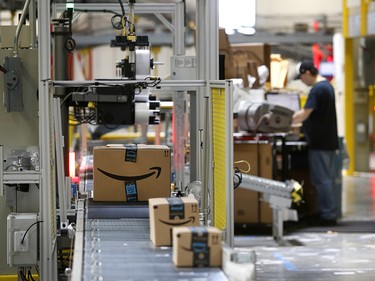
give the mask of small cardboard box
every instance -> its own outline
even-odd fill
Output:
[[[173,261],[176,266],[181,267],[220,267],[222,262],[222,232],[214,227],[202,227],[179,227],[173,228]]]
[[[137,145],[111,145],[94,147],[93,153],[94,157],[94,168],[93,177],[94,181],[93,196],[93,201],[110,201],[129,202],[148,201],[149,198],[162,197],[169,197],[171,192],[171,163],[170,148],[163,145],[145,145],[139,144]]]
[[[198,202],[195,198],[185,197],[181,197],[179,198],[153,198],[149,199],[150,235],[151,240],[155,246],[172,246],[172,228],[178,226],[199,226],[199,213]]]

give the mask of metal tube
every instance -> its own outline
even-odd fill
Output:
[[[49,86],[47,81],[51,79],[50,53],[50,1],[38,1],[38,8],[39,21],[38,28],[39,39],[38,54],[39,66],[38,70],[39,78],[39,123],[40,169],[40,178],[39,217],[43,222],[40,226],[41,230],[39,240],[40,249],[39,254],[39,279],[53,281],[57,280],[57,268],[56,245],[55,241],[57,236],[56,231],[55,196],[54,167],[52,163],[53,158],[51,126],[50,115],[49,115],[51,106],[50,102]]]
[[[27,0],[24,5],[21,17],[17,27],[16,32],[14,39],[14,56],[17,57],[18,55],[18,41],[19,37],[22,27],[24,21],[26,17],[26,12],[28,8],[31,1],[32,0]]]
[[[174,92],[173,99],[173,131],[175,135],[173,140],[174,154],[174,159],[175,181],[178,188],[183,191],[186,187],[185,178],[185,151],[187,132],[186,134],[187,126],[185,121],[187,117],[185,107],[186,109],[187,100],[186,93],[181,89],[177,89],[181,91]],[[181,2],[176,4],[174,11],[172,14],[172,26],[174,26],[173,37],[173,55],[185,55],[185,51],[183,21],[183,6]]]
[[[53,27],[53,32],[55,32],[53,46],[54,44],[54,78],[61,80],[68,80],[68,60],[69,52],[65,47],[65,43],[69,36],[69,28],[67,23],[56,23]],[[61,116],[59,119],[61,122],[62,135],[64,136],[64,141],[63,146],[64,148],[63,159],[65,175],[68,175],[69,168],[68,166],[69,144],[69,108],[66,102],[60,106],[61,110]],[[55,89],[54,95],[60,97],[62,100],[67,94],[67,89],[63,88]]]
[[[176,7],[175,11],[172,15],[172,25],[175,27],[173,39],[173,45],[174,55],[185,55],[185,28],[183,18],[184,20],[184,6],[182,1],[178,3],[176,3]]]
[[[160,21],[162,23],[172,32],[176,31],[175,30],[175,27],[170,23],[166,17],[159,13],[155,13],[155,15]]]
[[[175,3],[171,4],[157,3],[148,4],[150,3],[135,3],[134,6],[134,13],[147,13],[151,14],[158,13],[175,13]],[[75,3],[75,10],[79,10],[83,9],[99,11],[99,12],[105,10],[110,10],[120,14],[122,14],[121,7],[116,3]],[[63,4],[54,4],[54,9],[56,13],[65,11],[67,5]],[[125,11],[129,10],[127,6],[124,6]],[[56,14],[53,16],[57,16]]]
[[[66,186],[65,183],[64,160],[64,151],[63,153],[64,148],[63,141],[64,143],[63,137],[61,120],[59,117],[61,116],[60,103],[60,98],[54,98],[53,101],[54,125],[56,148],[55,147],[56,153],[56,163],[57,179],[57,183],[59,198],[60,220],[60,226],[64,224],[66,229],[67,223],[66,194],[65,190]]]
[[[31,48],[37,48],[37,44],[36,27],[36,0],[32,0],[29,7],[29,14],[30,28],[31,44]]]
[[[134,84],[138,82],[144,82],[144,80],[106,80],[102,82],[99,80],[81,80],[83,81],[73,80],[68,81],[62,80],[53,80],[51,82],[53,87],[74,87],[97,86],[106,86],[117,85]],[[203,87],[207,85],[206,81],[202,80],[162,80],[156,87],[178,87],[176,88],[185,87]]]
[[[133,5],[130,1],[128,6],[129,8],[130,19],[129,17],[130,24],[129,29],[129,33],[130,35],[134,35],[134,3]]]
[[[242,182],[240,186],[241,187],[247,189],[256,191],[264,193],[272,194],[283,197],[290,198],[293,190],[293,187],[287,184],[282,182],[269,179],[267,179],[245,174],[247,175],[242,175]]]

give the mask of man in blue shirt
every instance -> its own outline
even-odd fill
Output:
[[[293,117],[293,123],[303,123],[302,132],[304,133],[309,149],[308,153],[310,174],[312,182],[317,192],[317,200],[319,216],[319,224],[325,226],[331,226],[337,224],[337,214],[334,197],[335,163],[335,157],[339,147],[339,142],[337,130],[337,125],[335,101],[335,95],[334,90],[330,82],[325,79],[319,79],[318,70],[314,65],[312,61],[304,61],[299,64],[298,69],[302,82],[309,86],[312,86],[305,105],[302,109],[296,112]]]

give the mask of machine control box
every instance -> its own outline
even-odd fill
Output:
[[[9,266],[32,266],[37,265],[37,256],[38,221],[37,214],[31,213],[10,213],[7,218],[7,262]]]

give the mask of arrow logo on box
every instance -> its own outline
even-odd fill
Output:
[[[155,174],[156,174],[156,178],[158,178],[161,172],[161,167],[153,167],[149,169],[152,170],[156,170],[152,172],[147,174],[135,176],[125,176],[113,174],[103,170],[99,168],[96,169],[100,171],[100,172],[109,177],[116,180],[129,182],[130,181],[136,181],[145,179],[154,175]]]
[[[195,218],[196,217],[193,216],[189,217],[189,219],[184,221],[178,222],[169,222],[162,220],[159,219],[159,221],[163,223],[168,225],[177,226],[184,225],[190,222],[194,223],[195,222]]]

